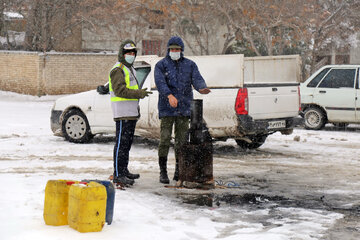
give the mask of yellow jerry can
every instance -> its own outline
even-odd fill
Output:
[[[87,184],[74,184],[70,187],[69,194],[69,202],[68,211],[69,209],[68,220],[69,226],[76,230],[80,232],[96,232],[101,231],[105,222],[107,194],[106,189],[103,185],[96,182],[91,182]]]
[[[70,187],[73,183],[76,183],[76,181],[66,180],[49,180],[46,185],[45,192],[44,211],[43,215],[45,223],[48,225],[58,226],[63,225],[67,225],[68,223],[67,219],[68,215],[68,195]]]

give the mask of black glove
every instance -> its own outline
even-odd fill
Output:
[[[147,88],[142,89],[138,90],[140,91],[140,98],[142,99],[148,96],[150,96],[148,95],[153,93],[151,91],[147,91]]]

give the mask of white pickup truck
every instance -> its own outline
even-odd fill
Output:
[[[242,148],[258,148],[263,144],[268,135],[278,131],[284,134],[291,134],[300,109],[299,83],[300,77],[300,57],[296,55],[267,57],[256,57],[246,58],[242,55],[218,55],[214,56],[193,56],[189,58],[196,62],[202,75],[211,91],[209,95],[202,95],[194,91],[194,99],[203,99],[203,116],[213,140],[225,140],[232,137]],[[113,133],[115,129],[110,104],[109,95],[99,91],[94,90],[59,98],[54,105],[51,116],[51,127],[55,135],[62,135],[68,140],[74,142],[88,142],[94,134],[105,133]],[[141,116],[137,124],[136,135],[152,138],[159,138],[160,132],[160,124],[157,107],[158,101],[158,94],[154,80],[154,65],[162,58],[155,56],[138,56],[135,65],[139,84],[144,88],[152,89],[153,94],[140,101]]]

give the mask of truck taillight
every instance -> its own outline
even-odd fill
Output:
[[[298,86],[298,91],[299,105],[299,111],[300,113],[302,109],[301,108],[301,99],[300,90],[300,86]]]
[[[236,113],[240,115],[247,115],[248,113],[248,95],[247,88],[240,88],[238,91],[237,98],[236,96],[235,109]]]

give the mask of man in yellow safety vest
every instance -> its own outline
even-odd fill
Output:
[[[137,54],[137,48],[134,42],[130,40],[125,40],[120,46],[118,57],[118,61],[111,70],[109,76],[109,88],[111,100],[111,104],[114,120],[116,123],[116,141],[113,154],[114,164],[113,182],[117,185],[123,186],[134,185],[134,179],[140,178],[140,174],[133,174],[128,171],[129,154],[133,140],[136,123],[140,115],[139,110],[139,99],[145,98],[153,92],[144,89],[140,89],[136,77],[136,72],[133,66],[133,63]]]

